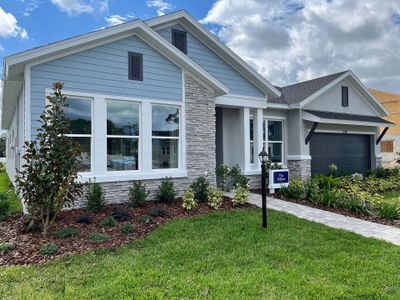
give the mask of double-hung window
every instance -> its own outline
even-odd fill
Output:
[[[127,101],[107,100],[107,171],[122,171],[139,170],[139,112],[140,108],[138,103]]]
[[[65,136],[72,138],[74,142],[78,143],[81,147],[82,150],[80,168],[80,172],[91,172],[91,163],[92,141],[92,100],[89,99],[68,97],[66,103],[67,104],[64,110],[66,116],[70,122],[70,132]]]
[[[158,105],[152,105],[152,169],[175,169],[179,168],[179,156],[180,134],[180,108],[176,106]]]
[[[267,147],[270,160],[274,163],[283,163],[283,122],[275,120],[264,120],[268,124],[263,128],[267,128],[267,132],[264,131],[264,148],[267,142]]]

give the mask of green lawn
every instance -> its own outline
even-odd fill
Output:
[[[400,192],[387,192],[383,194],[384,200],[386,202],[392,203],[395,204],[397,203],[400,207]]]
[[[15,193],[12,185],[6,172],[0,172],[0,192],[8,192],[9,194],[11,205],[11,213],[20,212],[22,211],[22,207],[20,202]]]
[[[153,299],[166,298],[184,298],[188,299],[209,297],[214,298],[248,299],[253,298],[310,299],[341,298],[352,299],[400,299],[400,247],[376,240],[364,238],[355,234],[333,229],[279,212],[269,211],[269,230],[260,229],[260,209],[244,209],[223,213],[216,213],[188,219],[175,220],[161,227],[146,238],[114,250],[105,250],[78,255],[44,265],[24,267],[0,267],[0,299],[8,299],[83,299],[98,298],[102,299],[141,298]]]

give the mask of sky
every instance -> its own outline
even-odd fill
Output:
[[[185,9],[197,19],[214,34],[272,83],[281,86],[344,70],[351,69],[369,87],[400,93],[400,0],[218,0],[214,1],[210,0],[84,0],[0,0],[0,58],[28,49],[137,18],[144,20],[181,9]],[[2,78],[2,65],[0,66],[0,75]]]

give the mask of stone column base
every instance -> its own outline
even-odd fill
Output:
[[[295,178],[303,180],[305,180],[311,177],[311,160],[309,159],[306,159],[302,160],[288,160],[288,163],[287,163],[289,171],[290,178]]]

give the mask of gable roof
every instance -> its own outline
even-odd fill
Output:
[[[180,24],[188,30],[217,55],[242,75],[259,89],[270,97],[280,97],[280,91],[261,75],[252,67],[247,63],[202,25],[185,10],[181,10],[176,12],[145,21],[148,25],[156,30],[176,24]]]
[[[282,93],[280,98],[268,99],[268,102],[287,105],[290,107],[296,107],[301,108],[311,102],[344,79],[348,79],[354,88],[369,102],[379,115],[386,116],[390,114],[388,112],[384,107],[368,90],[365,86],[350,69],[346,71],[340,72],[302,82],[279,88]]]

